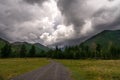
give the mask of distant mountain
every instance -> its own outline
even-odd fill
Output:
[[[0,39],[0,49],[6,44],[4,43],[9,43],[9,42],[1,38]]]
[[[39,49],[43,49],[41,50],[48,51],[49,49],[49,48],[39,43],[35,43],[34,45]]]
[[[1,38],[0,39],[0,49],[7,43],[11,45],[12,47],[13,52],[17,54],[19,52],[22,45],[25,45],[28,51],[32,46],[33,45],[34,45],[36,49],[36,52],[39,53],[42,51],[48,51],[49,49],[49,48],[39,43],[32,44],[25,42],[18,42],[10,43],[7,41]]]
[[[50,49],[45,46],[39,43],[32,44],[25,42],[14,42],[16,43],[12,43],[13,52],[14,51],[18,52],[16,51],[20,50],[21,46],[24,44],[26,46],[27,50],[31,50],[29,49],[33,46],[31,45],[34,45],[36,49],[36,53],[40,53],[42,51],[48,51]]]
[[[105,30],[100,33],[92,37],[84,42],[82,43],[85,45],[91,46],[91,45],[95,43],[95,44],[99,44],[105,48],[106,47],[111,44],[115,44],[113,45],[120,47],[120,30]]]

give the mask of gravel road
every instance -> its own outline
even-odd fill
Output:
[[[43,67],[39,69],[26,73],[22,75],[16,77],[10,80],[71,80],[70,77],[68,70],[61,64],[53,61],[51,61],[51,63],[46,66]]]

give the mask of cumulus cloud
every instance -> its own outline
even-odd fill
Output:
[[[74,38],[74,33],[73,26],[69,26],[69,28],[63,25],[58,25],[55,31],[51,34],[47,33],[44,33],[39,37],[43,40],[45,40],[45,44],[48,44],[52,42],[54,43],[63,42],[64,40],[68,40],[72,38],[73,36]]]
[[[35,43],[35,42],[44,44],[45,45],[49,45],[58,44],[63,45],[76,44],[99,32],[106,29],[120,29],[120,9],[119,4],[120,6],[120,1],[118,0],[0,0],[0,37],[12,42],[19,41],[26,41],[31,43]]]

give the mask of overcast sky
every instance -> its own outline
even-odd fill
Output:
[[[76,39],[79,43],[80,42],[93,35],[104,30],[119,29],[120,29],[120,0],[0,0],[0,37],[7,40],[11,42],[21,41],[22,42],[27,41],[25,42],[36,43],[40,43],[44,45],[50,45],[58,43],[58,44],[65,45],[72,44]]]

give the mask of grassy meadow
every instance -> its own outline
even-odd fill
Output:
[[[70,70],[72,78],[74,79],[72,80],[120,80],[120,60],[56,60],[59,62],[65,65]]]
[[[56,61],[61,63],[65,65],[69,70],[72,78],[74,79],[72,80],[120,80],[120,60],[56,60]],[[0,59],[0,80],[8,80],[13,77],[24,73],[38,68],[48,64],[50,62],[47,59],[43,58],[32,58],[34,59],[30,58],[24,59],[19,58],[16,58],[12,59]]]
[[[13,59],[0,59],[0,80],[8,80],[13,77],[24,73],[35,69],[40,68],[40,67],[48,64],[50,62],[48,60],[43,58],[44,59],[38,58],[33,59],[35,58],[31,59],[33,58],[22,59],[20,58],[15,58]]]

